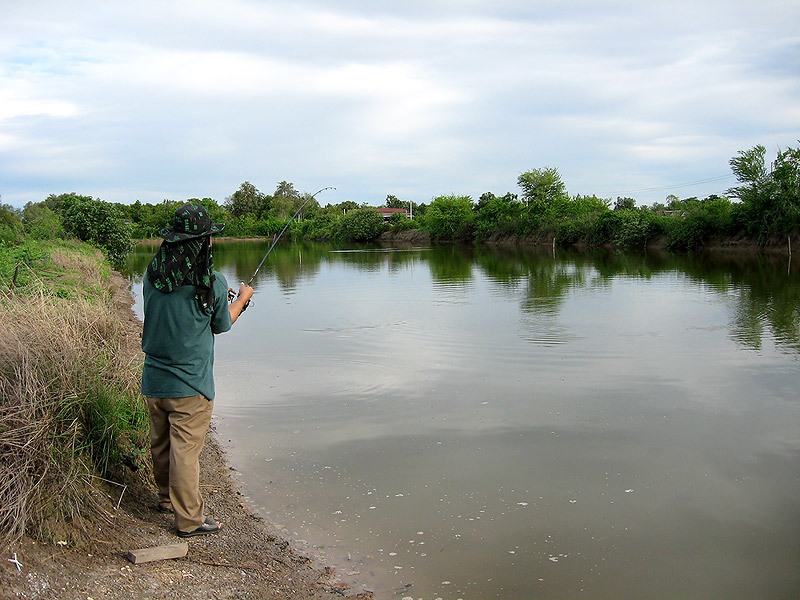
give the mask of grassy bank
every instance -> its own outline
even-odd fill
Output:
[[[88,525],[109,512],[124,480],[136,469],[139,474],[146,470],[148,414],[139,394],[140,357],[137,348],[138,327],[132,318],[121,317],[120,309],[128,310],[115,294],[114,274],[99,251],[77,242],[31,242],[21,246],[0,248],[0,537],[0,542],[9,543],[25,534],[51,541],[73,541],[87,532]]]

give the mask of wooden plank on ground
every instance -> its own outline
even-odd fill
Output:
[[[140,549],[128,551],[125,556],[131,562],[135,564],[175,558],[180,558],[186,556],[188,552],[188,543],[183,542],[181,543]]]

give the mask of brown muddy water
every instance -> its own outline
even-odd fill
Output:
[[[256,278],[254,302],[231,332],[217,338],[215,423],[252,506],[308,551],[336,567],[343,580],[375,592],[375,598],[451,599],[549,599],[798,598],[800,589],[800,269],[783,257],[752,254],[685,257],[442,247],[397,249],[285,244],[274,250]],[[250,277],[268,245],[256,242],[215,243],[215,263],[232,286]],[[139,298],[141,275],[153,249],[139,246],[129,260],[134,290]]]

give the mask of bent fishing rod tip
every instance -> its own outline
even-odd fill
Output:
[[[315,196],[323,191],[330,189],[336,189],[335,187],[330,186],[322,188],[306,199],[288,221],[281,231],[277,236],[257,267],[255,271],[247,283],[247,285],[251,285],[261,267],[280,239],[292,223],[302,210]]]

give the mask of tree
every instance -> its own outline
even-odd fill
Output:
[[[789,148],[784,151],[779,151],[771,170],[767,170],[765,158],[766,150],[764,146],[758,145],[748,150],[742,151],[730,160],[731,169],[741,185],[729,189],[728,193],[740,199],[743,204],[747,219],[751,223],[752,233],[763,237],[776,234],[785,234],[797,229],[800,224],[800,191],[797,186],[800,175],[800,149]]]
[[[632,210],[636,208],[636,203],[635,199],[628,197],[617,197],[614,206],[614,211],[627,210]]]
[[[50,194],[44,201],[45,206],[50,209],[58,213],[62,212],[61,211],[61,206],[64,200],[67,199],[78,196],[77,192],[72,192],[68,193],[63,193],[58,195]]]
[[[497,198],[493,192],[486,192],[480,195],[477,205],[475,207],[475,211],[479,211],[484,207]]]
[[[667,209],[672,210],[680,210],[680,199],[674,194],[670,194],[666,196],[665,201]]]
[[[359,204],[351,200],[347,200],[340,203],[335,206],[343,213],[356,209],[360,208]]]
[[[22,221],[24,225],[26,234],[35,239],[49,239],[61,237],[64,233],[60,217],[56,212],[47,207],[44,202],[39,202],[35,203],[29,202],[25,204],[22,213]]]
[[[161,203],[155,205],[149,204],[142,204],[138,207],[133,209],[138,213],[138,222],[132,218],[133,224],[132,236],[136,238],[147,238],[159,236],[160,232],[164,227],[172,224],[175,209],[182,204],[177,201],[164,199]]]
[[[576,195],[566,204],[565,211],[569,217],[578,218],[593,214],[601,213],[609,210],[610,199],[599,198],[595,195],[590,196],[586,195]]]
[[[302,199],[300,194],[294,187],[291,182],[281,181],[278,185],[272,197],[272,202],[271,213],[280,219],[285,220],[295,213],[302,203]]]
[[[508,193],[502,197],[498,197],[490,191],[482,194],[474,211],[478,239],[484,239],[492,234],[507,234],[512,232],[521,213],[523,208],[522,204],[518,201],[516,194]]]
[[[435,198],[427,210],[425,217],[426,226],[434,238],[453,240],[463,240],[471,237],[474,223],[472,201],[469,196],[448,195]]]
[[[318,201],[314,198],[312,199],[311,194],[307,193],[303,193],[298,199],[297,205],[294,207],[293,215],[302,205],[302,210],[298,216],[298,221],[301,221],[305,218],[313,218],[318,214],[321,209]]]
[[[778,216],[776,226],[780,233],[787,233],[791,231],[797,231],[800,226],[800,148],[795,149],[789,148],[785,151],[779,152],[772,169],[771,175],[775,185],[775,210]]]
[[[407,208],[408,203],[402,201],[393,195],[387,195],[386,200],[386,204],[385,204],[387,208],[392,208],[396,209],[401,208]]]
[[[558,171],[555,167],[545,167],[541,169],[535,169],[520,174],[518,178],[518,184],[522,190],[522,198],[528,212],[537,217],[548,216],[560,216],[563,207],[569,199],[565,186]]]
[[[225,204],[227,209],[233,217],[241,217],[247,215],[258,216],[262,209],[265,197],[252,183],[245,181],[235,193],[227,198]]]
[[[101,249],[106,253],[113,266],[119,267],[123,264],[131,245],[131,229],[117,209],[110,204],[91,197],[72,195],[62,200],[61,206],[63,227],[66,233]]]
[[[142,202],[138,199],[128,207],[128,215],[130,219],[133,223],[139,223],[142,217],[143,207]]]

